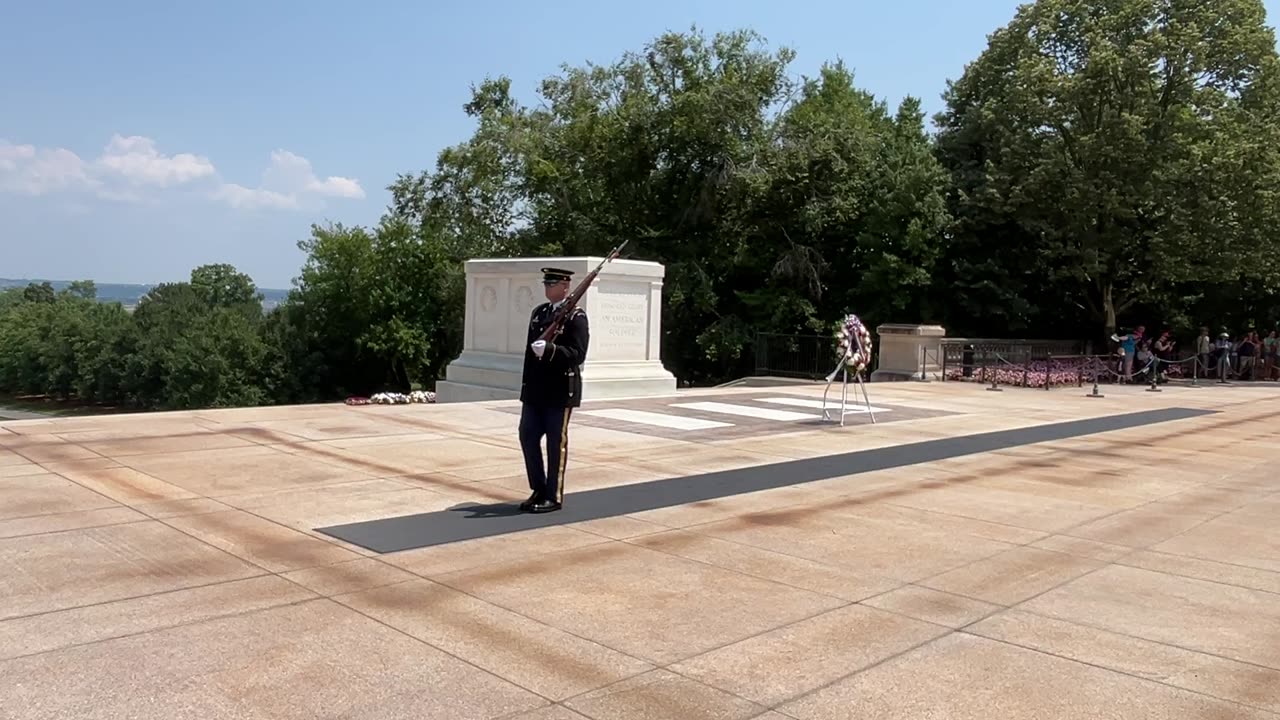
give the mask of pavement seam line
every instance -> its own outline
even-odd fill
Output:
[[[1076,619],[1066,619],[1031,610],[1011,606],[1010,610],[1047,620],[1075,625],[1081,627],[1172,649],[1227,661],[1256,668],[1280,673],[1280,667],[1273,667],[1246,660],[1224,656],[1214,652],[1186,647],[1132,634],[1125,631],[1094,624]],[[977,622],[958,629],[958,631],[968,632],[970,626]]]
[[[1048,593],[1067,584],[1081,579],[1101,570],[1116,564],[1116,560],[1108,561],[1098,567],[1064,581],[1052,587],[1012,605],[1004,606],[1004,609],[996,611],[981,619],[972,622],[958,628],[952,629],[947,633],[914,647],[890,657],[886,658],[880,662],[853,672],[835,680],[823,686],[819,687],[788,700],[787,703],[794,702],[809,695],[820,691],[825,688],[864,672],[886,662],[907,652],[911,652],[930,643],[938,641],[957,633],[963,633],[976,636],[976,634],[967,632],[968,628],[977,623],[1002,612],[1007,612],[1008,610],[1017,609],[1021,612],[1031,612],[1017,607]],[[1197,527],[1203,524],[1235,510],[1229,510],[1217,514],[1205,519],[1193,527]],[[930,579],[954,570],[963,568],[973,564],[973,563],[967,563],[954,568],[937,574],[928,578],[923,578],[922,581]],[[982,602],[988,602],[989,604],[1000,605],[1000,603],[989,603],[991,602],[980,598],[974,598],[957,593],[951,592],[950,594],[958,595]],[[1133,554],[1133,553],[1148,549],[1147,545],[1140,548],[1135,548],[1121,557],[1122,558]],[[1005,552],[1011,552],[1016,549],[1002,551],[982,559],[989,559]],[[1200,652],[1187,648],[1183,648],[1176,646],[1169,645],[1169,647],[1174,647],[1178,649],[1193,652]],[[1144,638],[1135,638],[1136,639],[1143,640],[1149,642],[1157,642],[1157,644],[1168,645]],[[1102,518],[1097,518],[1087,522],[1095,522],[1096,520],[1103,519],[1111,516],[1109,515]],[[1114,632],[1114,631],[1096,627],[1092,629]],[[1122,510],[1112,514],[1113,516],[1129,510]],[[1059,551],[1049,550],[1046,548],[1037,548],[1046,550],[1050,552],[1057,552]],[[783,703],[771,707],[771,709],[775,709]],[[1157,499],[1145,504],[1150,504],[1158,501]],[[1181,532],[1186,532],[1193,528],[1188,528]],[[1024,544],[1018,547],[1025,547],[1030,544]],[[975,560],[974,563],[980,562],[983,560]],[[1073,659],[1067,658],[1062,658],[1069,661]],[[1201,654],[1212,655],[1211,653],[1203,653]],[[1031,614],[1039,616],[1038,614],[1032,612]],[[1165,543],[1168,539],[1160,541]],[[1245,505],[1251,504],[1246,501]],[[1255,665],[1252,663],[1244,663],[1246,664]],[[1225,659],[1234,660],[1230,658],[1223,658]],[[1065,554],[1069,555],[1069,553],[1058,553]],[[1274,668],[1265,668],[1269,670]],[[1089,523],[1081,523],[1081,525]],[[1264,668],[1267,666],[1259,666]],[[1195,692],[1189,690],[1187,692]],[[1186,688],[1180,688],[1186,690]]]
[[[1121,509],[1067,526],[1049,535],[1048,537],[1061,536],[1094,542],[1100,542],[1092,539],[1070,535],[1069,532],[1094,523],[1148,507],[1163,502],[1167,499],[1186,492],[1190,492],[1198,488],[1188,488],[1129,507]],[[1110,565],[1114,565],[1119,560],[1144,550],[1149,550],[1150,546],[1118,546],[1129,550],[1116,558],[1106,561],[1048,548],[1038,547],[1033,549],[1048,551],[1103,563],[1101,567],[1091,570],[1007,607],[1011,608],[1034,599],[1063,585],[1074,580],[1082,578]],[[969,567],[979,562],[983,562],[1006,552],[1011,552],[1016,549],[1030,547],[1035,543],[1045,539],[1041,538],[1027,543],[1016,544],[1015,548],[994,553],[989,556],[956,566],[933,575],[918,579],[912,582],[921,583],[935,579],[942,575]],[[1160,542],[1165,542],[1204,523],[1226,514],[1231,510],[1212,515],[1206,518],[1200,523]],[[958,593],[953,593],[984,602],[991,602],[980,598],[974,598]]]
[[[484,604],[605,649],[651,667],[600,687],[607,687],[613,684],[627,681],[658,669],[657,665],[649,661],[636,657],[592,639],[584,637],[503,606],[473,595],[465,591],[431,578],[424,577],[397,567],[415,576],[411,579],[400,581],[376,588],[368,588],[356,591],[326,596],[324,598],[342,607],[388,627],[434,649],[537,696],[553,704],[561,703],[570,698],[559,701],[554,700],[514,680],[482,667],[457,655],[449,650],[394,626],[364,611],[347,604],[338,598],[347,596],[360,595],[375,589],[383,589],[403,584],[423,582],[446,588]],[[595,688],[571,697],[597,691],[601,688]],[[292,582],[299,584],[291,578],[282,578]],[[515,713],[530,712],[526,710]]]
[[[1110,667],[1078,658],[1067,656],[1000,638],[996,638],[963,629],[956,632],[978,639],[998,643],[1098,669],[1107,672],[1111,672],[1185,692],[1228,704],[1253,710],[1257,710],[1279,718],[1280,714],[1262,707],[1227,698],[1217,696],[1210,693],[1181,686],[1150,677],[1146,677],[1118,668]]]
[[[1078,575],[1067,579],[1044,590],[1036,593],[1015,603],[1006,606],[1006,609],[1020,609],[1020,607],[1044,595],[1054,591],[1070,583],[1075,582],[1107,568],[1118,564],[1119,561],[1136,553],[1150,550],[1150,545],[1144,546],[1122,546],[1130,549],[1128,551],[1113,559],[1106,561],[1074,555],[1072,553],[1055,550],[1047,548],[1035,548],[1035,549],[1087,559],[1100,563],[1099,567],[1094,568]],[[1077,524],[1064,529],[1060,534],[1064,535],[1071,530],[1102,520],[1129,512],[1161,502],[1161,498],[1129,509],[1119,511],[1088,521]],[[1160,543],[1166,542],[1171,539],[1235,510],[1228,510],[1206,517],[1198,523],[1168,538],[1158,541]],[[921,580],[923,582],[934,579],[949,572],[967,567],[974,563],[969,563]],[[952,592],[956,594],[972,599],[984,602],[991,602],[980,598],[976,598],[959,593]],[[958,629],[963,630],[975,623],[971,623]],[[1019,546],[1026,547],[1030,544]],[[993,557],[1002,553],[996,553]],[[1067,537],[1076,537],[1067,535]],[[1189,490],[1183,492],[1189,492]]]
[[[1134,548],[1130,551],[1102,565],[1011,605],[1007,606],[1006,610],[1014,610],[1050,620],[1062,621],[1097,630],[1184,651],[1205,655],[1270,670],[1280,671],[1280,668],[1275,668],[1248,661],[1223,656],[1213,653],[1134,635],[1122,631],[1073,620],[1065,620],[1027,609],[1023,606],[1070,583],[1078,581],[1105,569],[1119,565],[1119,561],[1139,552],[1150,551],[1151,544]],[[1200,522],[1156,543],[1161,544],[1250,504],[1246,502],[1242,505],[1204,518]],[[1175,577],[1180,576],[1142,568],[1132,568],[1138,570]],[[969,628],[983,620],[978,620],[957,629],[958,632],[966,632]],[[1187,578],[1195,581],[1199,578]],[[1125,564],[1120,567],[1130,567]],[[981,598],[971,598],[977,600]]]
[[[154,518],[144,515],[144,517],[135,519],[84,526],[81,527],[42,531],[0,537],[0,542],[22,538],[30,538],[96,529],[122,526],[154,521]],[[109,510],[115,508],[104,508]]]
[[[119,602],[128,602],[150,597],[165,595],[190,590],[194,590],[213,587],[230,583],[254,579],[271,575],[272,573],[265,571],[257,574],[200,584],[169,589],[88,603],[63,607],[0,619],[0,624],[18,620],[101,606]]]
[[[655,663],[610,646],[597,640],[580,635],[568,629],[561,628],[539,620],[519,611],[494,602],[442,581],[437,577],[426,576],[404,567],[392,564],[381,556],[370,556],[328,563],[324,565],[285,571],[289,573],[322,567],[327,567],[363,559],[372,560],[398,571],[412,575],[411,579],[396,582],[380,586],[384,588],[405,583],[422,581],[445,588],[466,596],[478,602],[508,613],[537,624],[546,626],[554,630],[643,664],[654,668],[658,667]],[[377,588],[366,588],[361,590],[330,595],[321,595],[344,607],[382,623],[386,623],[373,617],[362,611],[352,608],[336,598],[340,596],[355,595],[361,594]],[[604,545],[610,542],[621,542],[616,540],[607,540],[603,542],[556,551],[547,554],[555,554],[566,553],[586,547],[596,547]],[[406,632],[399,631],[429,646],[454,657],[453,653],[426,640],[413,636]],[[476,570],[505,562],[500,560],[442,574],[446,575],[455,572],[465,572],[469,570]],[[485,671],[499,678],[531,692],[534,691],[492,671]],[[623,679],[629,679],[653,670],[646,670]],[[301,584],[291,578],[282,578],[297,584]],[[552,700],[535,692],[539,696],[551,701]]]
[[[8,658],[0,659],[0,666],[10,661],[36,657],[43,655],[124,639],[168,631],[174,629],[198,625],[221,620],[246,616],[261,612],[313,602],[325,598],[312,591],[313,596],[285,602],[187,621],[180,622],[169,625],[76,643]],[[271,577],[271,575],[260,575],[253,578],[244,578],[243,580]],[[136,597],[122,600],[126,602],[141,599]],[[180,590],[199,589],[200,588],[184,588]]]
[[[431,648],[478,671],[549,702],[555,702],[544,695],[515,681],[497,674],[470,661],[413,635],[363,611],[345,604],[332,597],[322,597],[311,600],[315,602],[324,602],[331,603],[339,609],[352,612],[407,638]],[[285,580],[306,589],[294,580],[280,576]]]

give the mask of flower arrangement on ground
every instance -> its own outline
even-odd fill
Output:
[[[384,392],[377,393],[368,398],[362,397],[350,397],[345,402],[349,405],[390,404],[433,403],[437,400],[434,392],[417,390],[407,394]]]

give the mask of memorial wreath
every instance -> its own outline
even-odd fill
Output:
[[[855,374],[859,373],[869,368],[871,361],[871,336],[866,327],[856,314],[848,314],[839,325],[836,332],[837,346],[837,352],[851,371]]]

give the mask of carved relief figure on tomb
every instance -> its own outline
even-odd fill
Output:
[[[496,288],[491,285],[487,285],[482,288],[480,295],[480,308],[483,313],[492,313],[496,309],[497,301],[497,293]]]

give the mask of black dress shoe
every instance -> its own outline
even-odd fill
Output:
[[[525,511],[530,511],[533,506],[539,501],[539,494],[535,491],[528,499],[519,505],[520,510]]]
[[[562,504],[551,500],[541,500],[533,505],[530,510],[535,513],[543,513],[556,511],[562,509]]]

